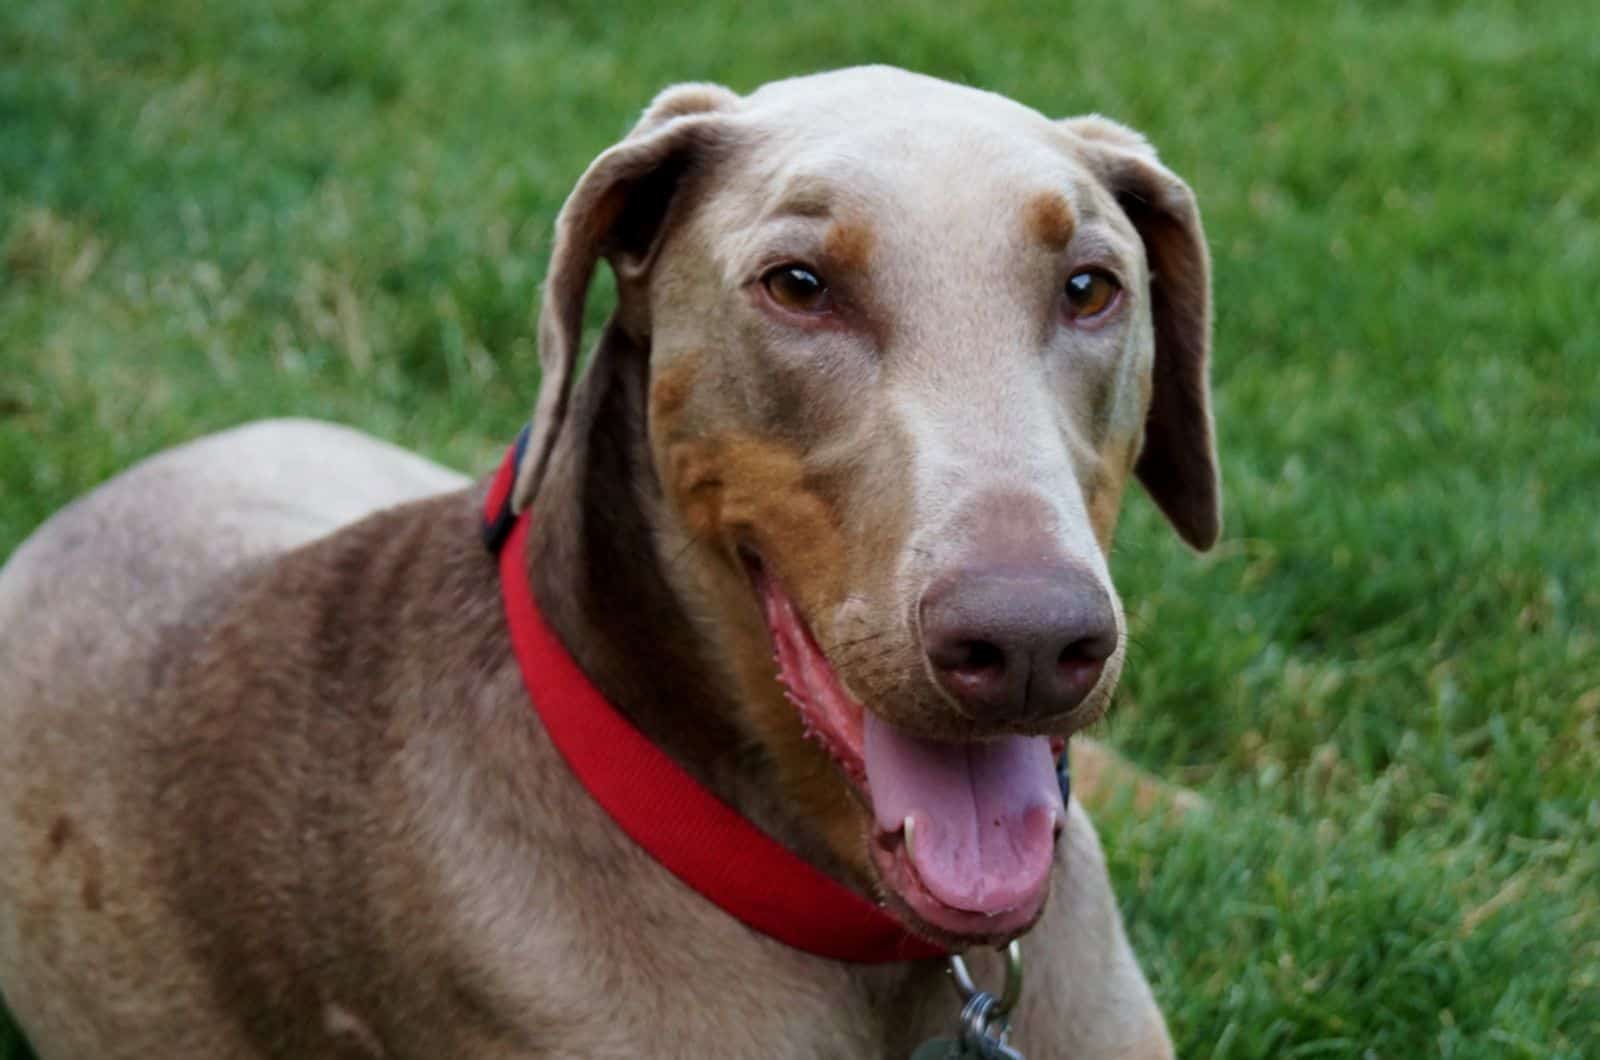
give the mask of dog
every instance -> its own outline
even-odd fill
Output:
[[[353,430],[301,420],[254,423],[151,457],[55,515],[8,559],[0,585],[0,989],[41,1058],[901,1057],[956,1026],[961,1005],[937,953],[968,950],[977,979],[998,995],[1002,947],[1020,938],[1024,991],[1008,1016],[1010,1045],[1031,1057],[1170,1057],[1169,1032],[1126,938],[1090,818],[1056,786],[1060,743],[1104,715],[1124,659],[1125,620],[1106,564],[1125,484],[1136,477],[1186,543],[1205,550],[1220,533],[1220,490],[1209,400],[1209,259],[1193,194],[1139,134],[1098,116],[1053,121],[1006,97],[875,66],[775,82],[744,96],[708,83],[671,87],[584,173],[558,217],[539,324],[542,385],[530,430],[494,479],[476,482]],[[855,921],[791,903],[759,930],[695,876],[664,865],[648,844],[703,801],[745,838],[708,849],[713,875],[758,848],[773,859],[758,902],[803,878],[899,939],[901,960],[822,956],[782,933],[815,912],[819,932]],[[671,789],[626,772],[599,796],[578,767],[618,768],[577,710],[578,752],[553,738],[563,695],[523,665],[510,626],[511,592],[528,591],[561,662]],[[585,294],[602,259],[616,274],[618,305],[577,378]],[[643,805],[624,820],[603,799]]]

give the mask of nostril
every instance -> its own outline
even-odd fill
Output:
[[[969,673],[974,675],[987,672],[1003,672],[1006,664],[1005,653],[1001,648],[992,642],[981,640],[961,640],[955,646],[949,668],[953,670]]]
[[[1069,642],[1057,655],[1056,680],[1052,689],[1055,709],[1069,709],[1083,699],[1100,679],[1107,659],[1114,649],[1115,639],[1102,636],[1090,636]]]
[[[1075,640],[1065,645],[1058,655],[1057,664],[1062,667],[1075,669],[1102,665],[1114,650],[1114,638],[1096,635]]]

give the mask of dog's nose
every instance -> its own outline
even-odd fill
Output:
[[[938,580],[925,593],[920,604],[922,644],[940,684],[976,719],[997,722],[1036,722],[1062,715],[1079,704],[1094,686],[1117,643],[1117,624],[1109,595],[1090,571],[1069,564],[1035,567],[990,567],[965,570]]]

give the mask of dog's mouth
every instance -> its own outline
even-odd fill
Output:
[[[1055,838],[1066,818],[1053,758],[1061,743],[1046,736],[1003,735],[983,742],[937,742],[909,732],[863,707],[846,689],[779,580],[756,557],[746,554],[746,567],[762,606],[782,680],[810,735],[829,752],[871,812],[870,858],[893,909],[914,929],[943,943],[999,942],[1021,934],[1038,918],[1048,894]]]

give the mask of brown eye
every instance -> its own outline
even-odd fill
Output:
[[[822,313],[832,307],[829,289],[823,280],[814,272],[804,266],[792,264],[777,266],[763,275],[761,282],[774,301],[784,308],[797,313]]]
[[[1080,321],[1091,319],[1105,312],[1116,302],[1121,291],[1121,284],[1108,273],[1096,268],[1078,272],[1069,277],[1065,287],[1065,300],[1066,314],[1069,320]]]

